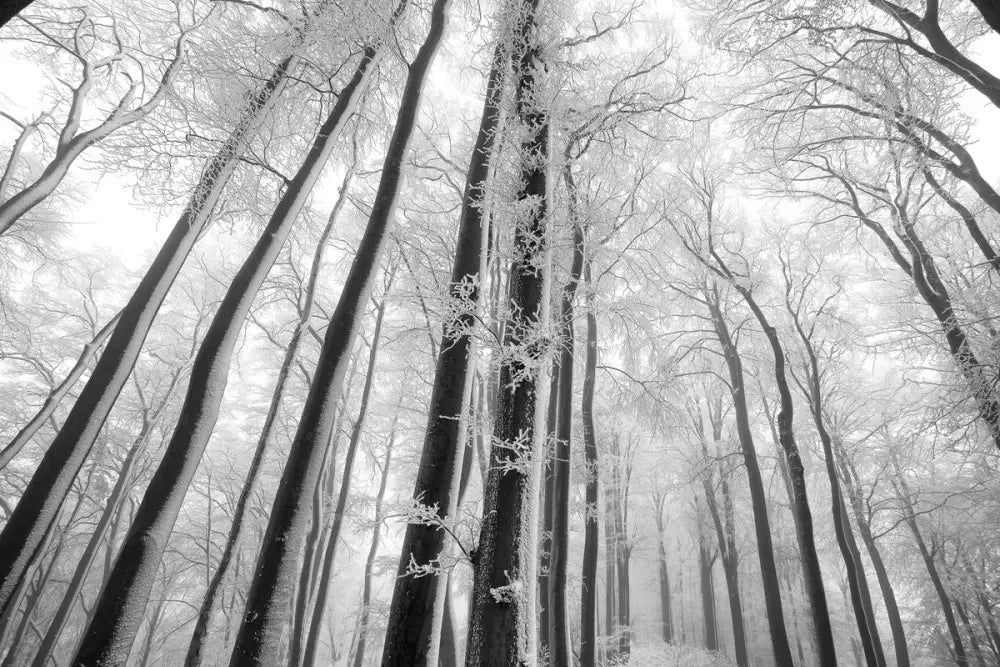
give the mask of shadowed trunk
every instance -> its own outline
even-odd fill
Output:
[[[582,593],[581,612],[581,634],[580,657],[582,667],[595,667],[597,660],[598,637],[597,626],[597,574],[600,538],[599,531],[599,457],[596,439],[593,404],[596,379],[597,351],[597,324],[593,301],[593,289],[590,262],[588,258],[584,266],[585,293],[587,301],[586,318],[586,350],[581,405],[585,459],[587,472],[585,495],[586,502],[584,548],[581,578]]]
[[[243,619],[231,659],[231,664],[275,664],[278,659],[286,611],[294,590],[301,549],[309,523],[309,503],[321,476],[324,453],[332,426],[337,400],[341,392],[359,322],[372,288],[372,279],[380,264],[389,236],[403,169],[417,117],[424,80],[444,31],[448,0],[435,0],[431,13],[428,35],[409,66],[395,126],[387,150],[379,183],[367,224],[325,335],[319,359],[273,506],[245,608]]]
[[[10,602],[35,556],[74,480],[88,455],[135,363],[158,310],[190,251],[208,223],[212,212],[261,119],[268,113],[287,81],[289,73],[298,63],[298,57],[289,57],[280,63],[261,88],[249,95],[239,121],[219,151],[206,166],[186,208],[121,314],[119,322],[62,427],[43,457],[0,536],[0,616],[6,614]]]

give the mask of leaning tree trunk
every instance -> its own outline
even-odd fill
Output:
[[[503,347],[519,352],[503,358],[500,368],[500,391],[497,401],[494,437],[483,504],[483,517],[475,565],[472,608],[466,665],[533,664],[537,658],[537,635],[535,610],[537,509],[539,466],[538,436],[544,432],[544,411],[538,409],[546,391],[539,387],[546,356],[540,338],[547,315],[545,306],[548,279],[547,202],[548,117],[540,106],[538,74],[542,74],[541,52],[534,20],[535,1],[527,0],[522,9],[528,17],[515,39],[526,41],[516,66],[517,77],[515,108],[524,135],[520,147],[522,158],[513,261],[510,271],[508,296],[511,316],[504,329]]]
[[[387,486],[398,417],[399,405],[394,419],[382,466],[379,489],[376,496],[373,534],[365,566],[361,617],[354,663],[354,667],[364,667],[364,662],[370,615],[369,610],[372,597],[372,585],[374,577],[374,566],[380,543],[382,523],[384,519],[383,512],[383,506]]]
[[[43,404],[31,419],[0,452],[0,469],[4,468],[36,434],[57,408],[86,370],[91,360],[98,352],[111,335],[121,316],[120,311],[100,329],[91,340],[85,345],[74,366],[62,381],[50,391]]]
[[[281,197],[270,220],[227,291],[207,332],[193,366],[187,394],[173,435],[147,489],[117,560],[110,581],[102,592],[76,660],[85,664],[120,663],[126,661],[139,626],[160,560],[188,487],[196,472],[217,420],[228,378],[230,362],[239,336],[254,300],[332,152],[340,133],[354,112],[374,69],[382,48],[376,44],[366,49],[351,79],[341,91],[336,103],[321,127],[303,163]]]
[[[766,612],[775,664],[781,667],[793,667],[793,662],[785,624],[780,591],[780,584],[777,574],[767,508],[766,494],[753,441],[746,398],[746,390],[741,359],[722,314],[716,290],[706,299],[716,335],[722,348],[730,379],[730,388],[733,398],[736,415],[737,434],[742,450],[751,496],[758,555],[764,592]]]
[[[869,666],[885,667],[886,663],[878,632],[862,561],[847,518],[847,513],[836,470],[832,442],[823,413],[823,403],[819,364],[810,336],[803,328],[796,313],[792,311],[792,318],[807,355],[808,363],[806,381],[810,410],[822,445],[826,470],[830,487],[834,532],[845,567],[853,609],[866,661]]]
[[[0,536],[0,616],[5,614],[73,482],[89,453],[113,405],[129,376],[158,310],[190,251],[206,227],[212,212],[260,121],[269,112],[298,62],[298,57],[290,56],[280,63],[262,87],[249,96],[239,121],[219,151],[206,166],[187,206],[149,269],[121,313],[121,317],[95,367],[59,432],[43,457]]]
[[[115,517],[119,516],[128,491],[135,480],[133,469],[146,448],[153,432],[163,419],[170,401],[190,363],[191,359],[173,373],[170,383],[154,413],[144,421],[140,433],[136,436],[123,461],[116,483],[105,502],[106,506],[93,530],[87,545],[79,559],[56,612],[32,662],[32,667],[45,667],[59,640],[79,597],[102,544],[107,540],[107,551],[114,551],[114,538],[108,534]]]
[[[902,507],[904,521],[909,528],[913,536],[933,587],[939,599],[946,626],[952,641],[954,658],[959,667],[969,667],[969,662],[957,623],[951,602],[937,568],[934,558],[924,539],[917,522],[917,518],[912,506],[911,496],[897,463],[893,460],[896,476],[891,480]]]
[[[278,416],[292,368],[298,357],[298,350],[304,333],[311,319],[320,270],[327,242],[346,199],[354,169],[350,167],[342,183],[339,196],[317,241],[304,298],[294,330],[286,347],[263,426],[239,496],[233,511],[233,518],[224,548],[215,571],[210,580],[198,612],[194,629],[185,660],[186,667],[198,667],[201,663],[212,615],[219,592],[228,572],[233,555],[238,547],[251,496],[255,489],[267,449],[267,445]]]
[[[0,4],[0,28],[31,4],[31,0],[3,0]]]
[[[794,414],[794,404],[788,383],[784,350],[776,331],[760,308],[749,289],[734,281],[733,285],[747,303],[761,327],[769,343],[773,357],[773,370],[779,397],[779,406],[776,418],[778,438],[787,462],[792,491],[793,515],[805,588],[813,618],[819,662],[824,667],[837,667],[836,648],[814,534],[812,515],[807,493],[804,468],[793,430]],[[870,660],[875,660],[876,653],[863,613],[858,619],[866,654]],[[723,272],[729,279],[733,277],[719,256],[711,251]],[[835,525],[837,522],[837,512],[835,508]]]
[[[441,350],[437,359],[427,427],[412,497],[426,507],[437,507],[440,520],[448,520],[455,510],[454,506],[460,418],[468,377],[469,357],[473,342],[471,335],[479,309],[481,270],[491,242],[483,209],[491,157],[499,126],[505,64],[501,37],[487,82],[484,105],[478,132],[466,176],[455,257],[449,290],[451,298],[461,305],[454,321],[443,324]],[[411,561],[421,566],[436,562],[445,548],[446,533],[437,526],[424,523],[407,523],[392,598],[382,656],[383,664],[396,664],[400,660],[436,662],[444,601],[439,599],[438,575],[415,577],[410,572]]]
[[[597,629],[597,574],[600,538],[599,529],[599,457],[596,439],[593,405],[596,376],[597,354],[597,324],[592,295],[593,287],[589,257],[584,266],[587,305],[586,318],[586,348],[581,408],[586,469],[584,548],[581,581],[582,590],[580,659],[582,667],[595,667],[597,663],[598,634]]]
[[[327,605],[327,597],[341,531],[346,513],[352,487],[354,462],[360,445],[374,381],[382,328],[386,307],[395,273],[394,267],[389,273],[382,301],[378,305],[373,332],[368,364],[357,418],[353,425],[344,463],[344,470],[333,515],[322,558],[323,565],[317,584],[312,617],[302,658],[304,665],[314,665],[321,627]],[[289,663],[298,664],[300,656],[293,651]],[[299,595],[307,595],[306,591],[301,591]],[[299,646],[297,639],[292,647]]]
[[[325,445],[331,431],[337,398],[341,391],[359,321],[371,290],[372,277],[378,269],[389,234],[405,161],[418,114],[423,83],[443,34],[448,0],[434,0],[429,34],[409,67],[395,127],[390,141],[369,219],[336,308],[328,326],[314,376],[272,510],[231,660],[232,664],[275,664],[278,660],[282,633],[289,601],[294,589],[300,550],[309,522],[309,502],[320,476]]]

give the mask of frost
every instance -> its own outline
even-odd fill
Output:
[[[519,600],[523,599],[525,594],[523,583],[519,580],[510,580],[509,572],[505,570],[504,574],[508,577],[509,583],[501,587],[490,588],[490,594],[496,603],[501,604],[514,604]]]

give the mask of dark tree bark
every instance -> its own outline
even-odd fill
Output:
[[[569,665],[572,661],[567,604],[569,531],[570,467],[573,410],[572,406],[575,351],[574,320],[574,303],[584,264],[584,241],[583,232],[576,210],[576,189],[571,167],[568,163],[564,169],[564,177],[570,197],[569,215],[573,230],[573,251],[569,279],[562,291],[559,320],[560,333],[559,370],[557,413],[552,476],[552,532],[550,540],[551,568],[548,584],[548,606],[551,610],[551,626],[549,652],[551,665]]]
[[[18,14],[31,4],[31,0],[2,0],[0,3],[0,27],[2,27]]]
[[[469,355],[473,344],[472,336],[480,294],[476,286],[491,242],[483,210],[485,190],[490,170],[490,160],[499,127],[504,74],[507,63],[502,36],[500,37],[487,83],[482,115],[467,173],[450,287],[451,298],[462,301],[462,307],[455,321],[443,325],[441,351],[437,359],[427,427],[412,497],[424,505],[437,506],[441,520],[447,520],[453,512],[459,417],[468,378]],[[446,534],[439,527],[420,523],[409,523],[406,528],[392,599],[382,659],[384,665],[399,664],[399,660],[434,661],[436,657],[442,606],[437,599],[439,588],[436,576],[415,577],[408,574],[411,560],[419,565],[429,564],[439,558],[445,547]]]
[[[714,584],[712,572],[716,556],[708,545],[699,522],[698,540],[699,554],[699,576],[704,635],[704,647],[711,652],[715,652],[719,648],[717,631]]]
[[[6,613],[11,600],[21,583],[73,482],[89,453],[116,399],[130,374],[158,310],[190,251],[208,223],[212,212],[259,122],[271,108],[287,81],[289,72],[298,64],[298,57],[291,56],[282,61],[263,85],[249,96],[239,122],[219,151],[207,165],[185,210],[122,312],[119,322],[62,427],[44,456],[0,536],[0,616]]]
[[[114,552],[113,535],[108,535],[115,519],[120,517],[127,493],[135,481],[134,467],[147,448],[151,435],[164,418],[166,409],[193,357],[194,351],[192,346],[192,358],[173,373],[169,385],[156,409],[150,414],[148,410],[144,411],[142,427],[129,449],[122,463],[116,483],[105,502],[105,507],[78,562],[48,629],[34,657],[31,667],[45,667],[54,650],[79,597],[91,569],[103,544],[107,543],[107,552]],[[198,340],[196,334],[191,342]]]
[[[541,474],[542,478],[541,500],[542,528],[538,541],[539,561],[539,569],[537,589],[538,603],[539,660],[549,663],[550,645],[553,632],[552,617],[552,598],[553,592],[551,582],[552,548],[555,496],[555,453],[556,423],[558,419],[559,397],[559,365],[560,359],[557,354],[553,362],[550,376],[546,431],[544,442],[544,455]]]
[[[582,667],[596,667],[598,635],[597,626],[597,573],[600,538],[599,531],[599,456],[596,439],[593,408],[597,360],[597,322],[593,304],[591,267],[589,257],[584,264],[585,295],[587,300],[586,319],[586,347],[581,405],[581,411],[583,427],[584,453],[587,474],[585,492],[586,501],[584,547],[581,581],[582,590],[580,659]]]
[[[207,332],[193,366],[187,394],[173,435],[147,489],[114,567],[112,578],[101,594],[95,613],[75,660],[87,664],[120,663],[126,661],[139,627],[160,560],[188,487],[196,472],[217,420],[228,378],[230,363],[238,338],[257,293],[278,256],[318,178],[366,88],[381,51],[381,44],[375,44],[366,49],[352,77],[340,92],[336,102],[318,132],[303,163],[285,190],[261,236],[237,273],[225,295]]]
[[[809,403],[811,413],[822,446],[828,481],[830,485],[832,514],[835,535],[845,567],[854,613],[867,665],[883,667],[886,663],[882,648],[862,560],[851,529],[837,473],[832,441],[823,412],[823,399],[818,358],[812,342],[813,329],[806,331],[796,308],[786,297],[786,303],[796,330],[807,354],[806,385],[803,390]],[[786,295],[790,293],[791,285],[786,283]]]
[[[89,343],[85,345],[74,366],[62,381],[50,391],[43,404],[32,418],[0,452],[0,469],[4,468],[34,436],[59,406],[62,401],[85,372],[90,362],[111,335],[121,316],[119,312],[101,328]]]
[[[951,601],[937,568],[934,557],[925,540],[918,524],[916,514],[912,505],[912,498],[897,461],[893,458],[892,462],[896,474],[891,481],[900,502],[904,520],[912,534],[934,589],[939,599],[946,626],[952,642],[953,657],[959,667],[966,667],[970,665],[956,620]]]
[[[504,327],[504,348],[517,352],[501,361],[493,446],[483,504],[483,517],[474,571],[473,600],[466,662],[467,666],[533,663],[537,658],[535,605],[538,462],[536,417],[539,364],[544,357],[537,330],[544,315],[545,280],[537,265],[546,254],[547,204],[548,119],[545,110],[538,107],[536,77],[544,71],[534,21],[535,0],[526,0],[520,10],[526,18],[515,38],[517,52],[515,110],[524,134],[520,148],[522,159],[519,190],[516,196],[520,211],[514,238],[514,260],[510,268],[508,298],[512,315]]]
[[[728,279],[750,308],[767,338],[773,357],[773,371],[779,398],[779,406],[776,418],[778,438],[786,459],[792,489],[795,524],[804,584],[813,618],[813,625],[816,636],[819,663],[825,667],[837,667],[836,649],[814,535],[812,515],[807,493],[804,468],[794,434],[794,404],[788,382],[784,349],[775,329],[757,303],[750,290],[740,284],[714,249],[710,248],[709,252],[717,265],[716,272]],[[869,637],[866,643],[863,635],[867,655],[872,644]]]
[[[309,523],[309,503],[320,477],[325,446],[331,430],[337,400],[342,388],[359,321],[371,290],[372,277],[380,265],[391,227],[404,164],[416,122],[424,80],[444,31],[448,0],[435,0],[431,13],[429,33],[409,66],[394,131],[389,143],[381,177],[367,225],[326,333],[318,363],[272,510],[231,660],[232,665],[276,663],[289,599],[293,594],[301,546]]]
[[[336,553],[352,487],[354,463],[361,441],[373,387],[382,329],[387,304],[395,274],[395,266],[389,272],[382,301],[378,303],[368,363],[358,414],[354,422],[344,462],[344,472],[342,477],[336,506],[331,518],[329,531],[325,539],[322,570],[316,583],[315,599],[311,621],[301,659],[304,665],[314,665],[323,619],[326,611],[330,580],[332,576]],[[300,656],[293,650],[290,655],[290,663],[298,664]],[[306,591],[301,591],[299,595],[305,595]]]
[[[714,288],[710,293],[706,293],[706,301],[716,335],[722,348],[728,371],[736,416],[737,433],[748,477],[764,594],[767,617],[775,663],[781,667],[792,667],[793,663],[784,620],[779,581],[776,570],[765,491],[750,427],[742,362],[722,314],[717,292]]]
[[[252,494],[256,488],[273,428],[277,420],[288,380],[298,356],[298,349],[312,315],[316,289],[326,246],[340,212],[345,202],[354,170],[353,165],[348,171],[342,183],[339,196],[317,241],[312,260],[308,281],[305,287],[303,301],[299,308],[299,317],[285,350],[263,426],[242,488],[233,511],[233,518],[224,548],[215,571],[210,580],[198,611],[195,626],[185,659],[185,667],[198,667],[201,663],[212,615],[220,589],[227,576],[233,555],[239,545],[243,526]]]
[[[383,506],[388,480],[398,416],[398,411],[394,419],[389,439],[385,452],[385,457],[381,467],[380,485],[375,500],[375,511],[373,532],[364,572],[364,583],[359,634],[355,656],[354,667],[364,667],[369,619],[370,621],[369,609],[372,599],[372,586],[374,575],[374,566],[380,543],[382,524],[384,520]]]
[[[997,0],[969,0],[974,4],[990,27],[995,31],[1000,33],[1000,2]]]

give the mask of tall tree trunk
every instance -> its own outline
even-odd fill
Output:
[[[288,380],[296,360],[303,335],[311,319],[320,270],[327,243],[345,201],[354,171],[353,165],[344,177],[338,198],[319,237],[313,255],[308,282],[305,288],[304,300],[299,310],[299,317],[286,348],[273,391],[267,414],[242,488],[233,512],[233,518],[224,548],[215,571],[211,578],[199,609],[194,629],[185,660],[186,667],[198,667],[202,662],[203,653],[216,600],[227,575],[233,555],[238,547],[251,496],[256,488],[273,428],[277,420]]]
[[[595,667],[597,663],[598,636],[597,627],[597,573],[600,537],[599,532],[599,457],[596,438],[593,407],[596,378],[597,352],[597,323],[593,300],[593,288],[590,261],[588,257],[584,265],[584,278],[586,285],[586,347],[581,405],[586,476],[585,499],[586,503],[583,563],[581,575],[582,598],[581,605],[581,631],[580,658],[582,667]]]
[[[504,329],[504,347],[520,353],[501,360],[494,438],[483,504],[483,518],[474,571],[473,600],[466,665],[533,663],[538,655],[535,607],[537,511],[540,455],[539,437],[544,431],[544,388],[539,387],[545,355],[537,337],[547,318],[548,256],[547,168],[549,127],[546,110],[539,107],[539,83],[535,78],[544,71],[534,18],[535,1],[526,0],[521,10],[527,17],[515,39],[526,43],[517,49],[515,110],[524,133],[520,147],[522,162],[517,202],[519,211],[514,240],[514,259],[510,271],[508,297],[511,315]]]
[[[116,517],[121,518],[122,506],[135,479],[133,469],[146,449],[155,428],[162,422],[171,399],[192,359],[189,360],[172,374],[170,382],[159,404],[151,415],[145,414],[140,432],[133,441],[122,463],[116,483],[105,502],[105,507],[76,566],[54,616],[32,662],[32,667],[44,667],[55,649],[79,597],[102,544],[107,543],[107,553],[113,553],[115,548],[113,536],[108,534]]]
[[[76,363],[64,379],[50,391],[43,404],[31,419],[0,452],[0,469],[4,468],[36,434],[57,408],[86,370],[90,362],[111,335],[121,316],[121,311],[104,325],[84,347]]]
[[[217,421],[237,340],[257,293],[273,265],[336,144],[341,132],[354,112],[378,61],[382,48],[381,42],[366,49],[352,77],[342,90],[315,138],[303,163],[284,192],[262,234],[235,277],[220,305],[195,360],[187,393],[175,430],[161,462],[151,480],[115,565],[112,579],[99,598],[95,615],[77,655],[77,661],[89,664],[126,661],[139,626],[163,551],[190,483],[194,476]],[[389,31],[405,5],[401,4],[390,21]]]
[[[750,290],[733,279],[733,275],[713,248],[711,252],[723,275],[732,281],[733,288],[738,291],[750,308],[761,327],[769,343],[773,357],[773,371],[779,398],[778,412],[776,417],[778,438],[786,459],[793,495],[793,516],[795,524],[804,584],[813,618],[818,650],[819,663],[825,667],[837,667],[836,648],[814,535],[812,515],[807,493],[804,468],[794,433],[794,404],[788,383],[784,350],[776,331],[754,298]],[[866,652],[874,661],[875,655],[866,625],[862,637]],[[859,620],[859,624],[865,621],[863,615]]]
[[[733,398],[736,415],[737,434],[741,447],[749,484],[766,610],[775,663],[780,667],[792,667],[793,663],[784,620],[779,581],[776,568],[767,507],[766,495],[754,445],[746,399],[746,388],[743,375],[742,362],[721,311],[717,291],[713,288],[710,294],[705,295],[715,332],[722,348],[730,379],[730,388]]]
[[[933,587],[938,597],[952,643],[954,659],[959,667],[966,667],[970,665],[956,620],[951,602],[937,568],[933,554],[929,549],[919,527],[913,507],[910,493],[897,462],[893,459],[893,464],[896,475],[891,481],[901,504],[904,521],[909,528],[913,536]]]
[[[892,633],[897,667],[909,667],[910,661],[905,630],[892,585],[886,567],[872,531],[869,517],[864,508],[861,489],[856,475],[843,447],[838,445],[836,455],[843,481],[844,481],[859,531],[876,574]]]
[[[574,304],[577,289],[582,275],[584,259],[584,237],[576,209],[576,189],[571,166],[568,162],[563,171],[570,199],[569,216],[572,225],[573,250],[569,279],[562,291],[559,319],[559,334],[558,391],[555,440],[553,447],[550,553],[551,570],[548,580],[547,608],[551,609],[549,647],[550,665],[569,665],[572,661],[567,604],[569,532],[569,521],[574,363],[575,359]]]
[[[618,597],[616,607],[617,612],[618,644],[617,652],[619,659],[629,659],[631,648],[631,640],[630,563],[631,548],[629,544],[627,517],[628,487],[623,483],[620,466],[621,457],[617,438],[612,441],[615,447],[613,471],[613,499],[612,514],[614,521],[616,572],[617,576],[616,589]]]
[[[0,4],[0,27],[2,27],[18,14],[31,4],[31,0],[3,0]]]
[[[701,604],[703,616],[704,638],[704,646],[708,651],[715,652],[719,648],[716,623],[715,593],[712,572],[715,556],[711,554],[699,522],[698,540]]]
[[[423,83],[444,30],[448,0],[435,0],[431,13],[429,34],[409,66],[394,131],[389,143],[381,177],[367,225],[325,336],[319,360],[273,507],[231,661],[232,665],[252,663],[272,664],[277,660],[286,608],[293,591],[300,550],[309,522],[309,500],[319,480],[325,447],[332,425],[336,402],[341,391],[359,320],[371,290],[372,277],[380,264],[388,238],[405,161],[418,114]]]
[[[618,630],[617,555],[615,525],[612,514],[611,481],[607,480],[604,485],[604,492],[605,506],[603,515],[604,519],[605,567],[605,627],[606,631],[605,642],[606,662],[611,663],[618,659]]]
[[[427,427],[412,497],[425,506],[437,506],[439,518],[447,521],[455,509],[454,504],[460,419],[459,415],[468,380],[468,364],[473,342],[471,335],[479,308],[480,292],[476,286],[485,278],[482,268],[488,257],[491,240],[483,210],[492,152],[499,129],[504,76],[507,65],[504,48],[506,39],[500,35],[486,87],[482,116],[466,175],[455,256],[449,288],[450,297],[463,305],[454,321],[443,324],[441,350],[437,359]],[[434,661],[437,652],[444,602],[438,599],[439,583],[436,576],[414,577],[410,572],[410,564],[427,565],[438,559],[445,548],[446,534],[437,526],[410,522],[406,527],[392,598],[382,659],[383,665],[396,664],[396,660]]]
[[[327,597],[341,531],[351,493],[354,463],[361,441],[373,387],[382,328],[386,308],[395,274],[395,266],[389,272],[382,301],[378,305],[373,332],[368,364],[357,418],[353,425],[344,463],[344,472],[342,477],[336,505],[325,544],[322,570],[316,585],[315,599],[311,621],[304,650],[301,657],[303,665],[314,665],[323,620],[327,605]],[[289,661],[293,664],[299,664],[299,656],[293,652]],[[307,595],[302,590],[299,595]]]
[[[797,311],[789,302],[788,308],[797,332],[807,354],[808,362],[805,391],[814,423],[820,438],[831,495],[831,507],[835,536],[845,567],[855,619],[866,661],[869,667],[884,667],[886,663],[873,611],[862,561],[849,524],[836,470],[831,438],[823,414],[823,401],[818,358],[812,343],[811,334],[804,329]]]
[[[383,512],[383,506],[387,486],[398,417],[398,411],[401,406],[397,406],[389,439],[385,452],[385,457],[382,467],[379,490],[376,495],[374,525],[371,543],[366,561],[364,575],[364,584],[359,635],[354,663],[354,667],[363,667],[366,649],[366,645],[370,616],[369,611],[372,595],[372,585],[374,577],[374,566],[380,542],[382,523],[384,519]]]
[[[62,427],[43,457],[0,536],[0,616],[7,613],[8,608],[72,484],[89,453],[113,405],[129,376],[158,310],[190,251],[206,227],[212,212],[261,119],[269,112],[288,79],[289,72],[298,64],[298,57],[290,56],[281,62],[260,89],[249,95],[239,121],[219,151],[206,166],[186,208],[121,314],[119,322]]]
[[[555,487],[556,478],[554,473],[556,449],[556,423],[558,419],[559,397],[559,359],[557,355],[553,362],[550,378],[542,470],[541,498],[542,528],[539,538],[538,604],[539,660],[551,665],[550,654],[553,628],[552,615],[553,591],[551,581],[553,526],[555,515],[554,509],[556,492]]]

